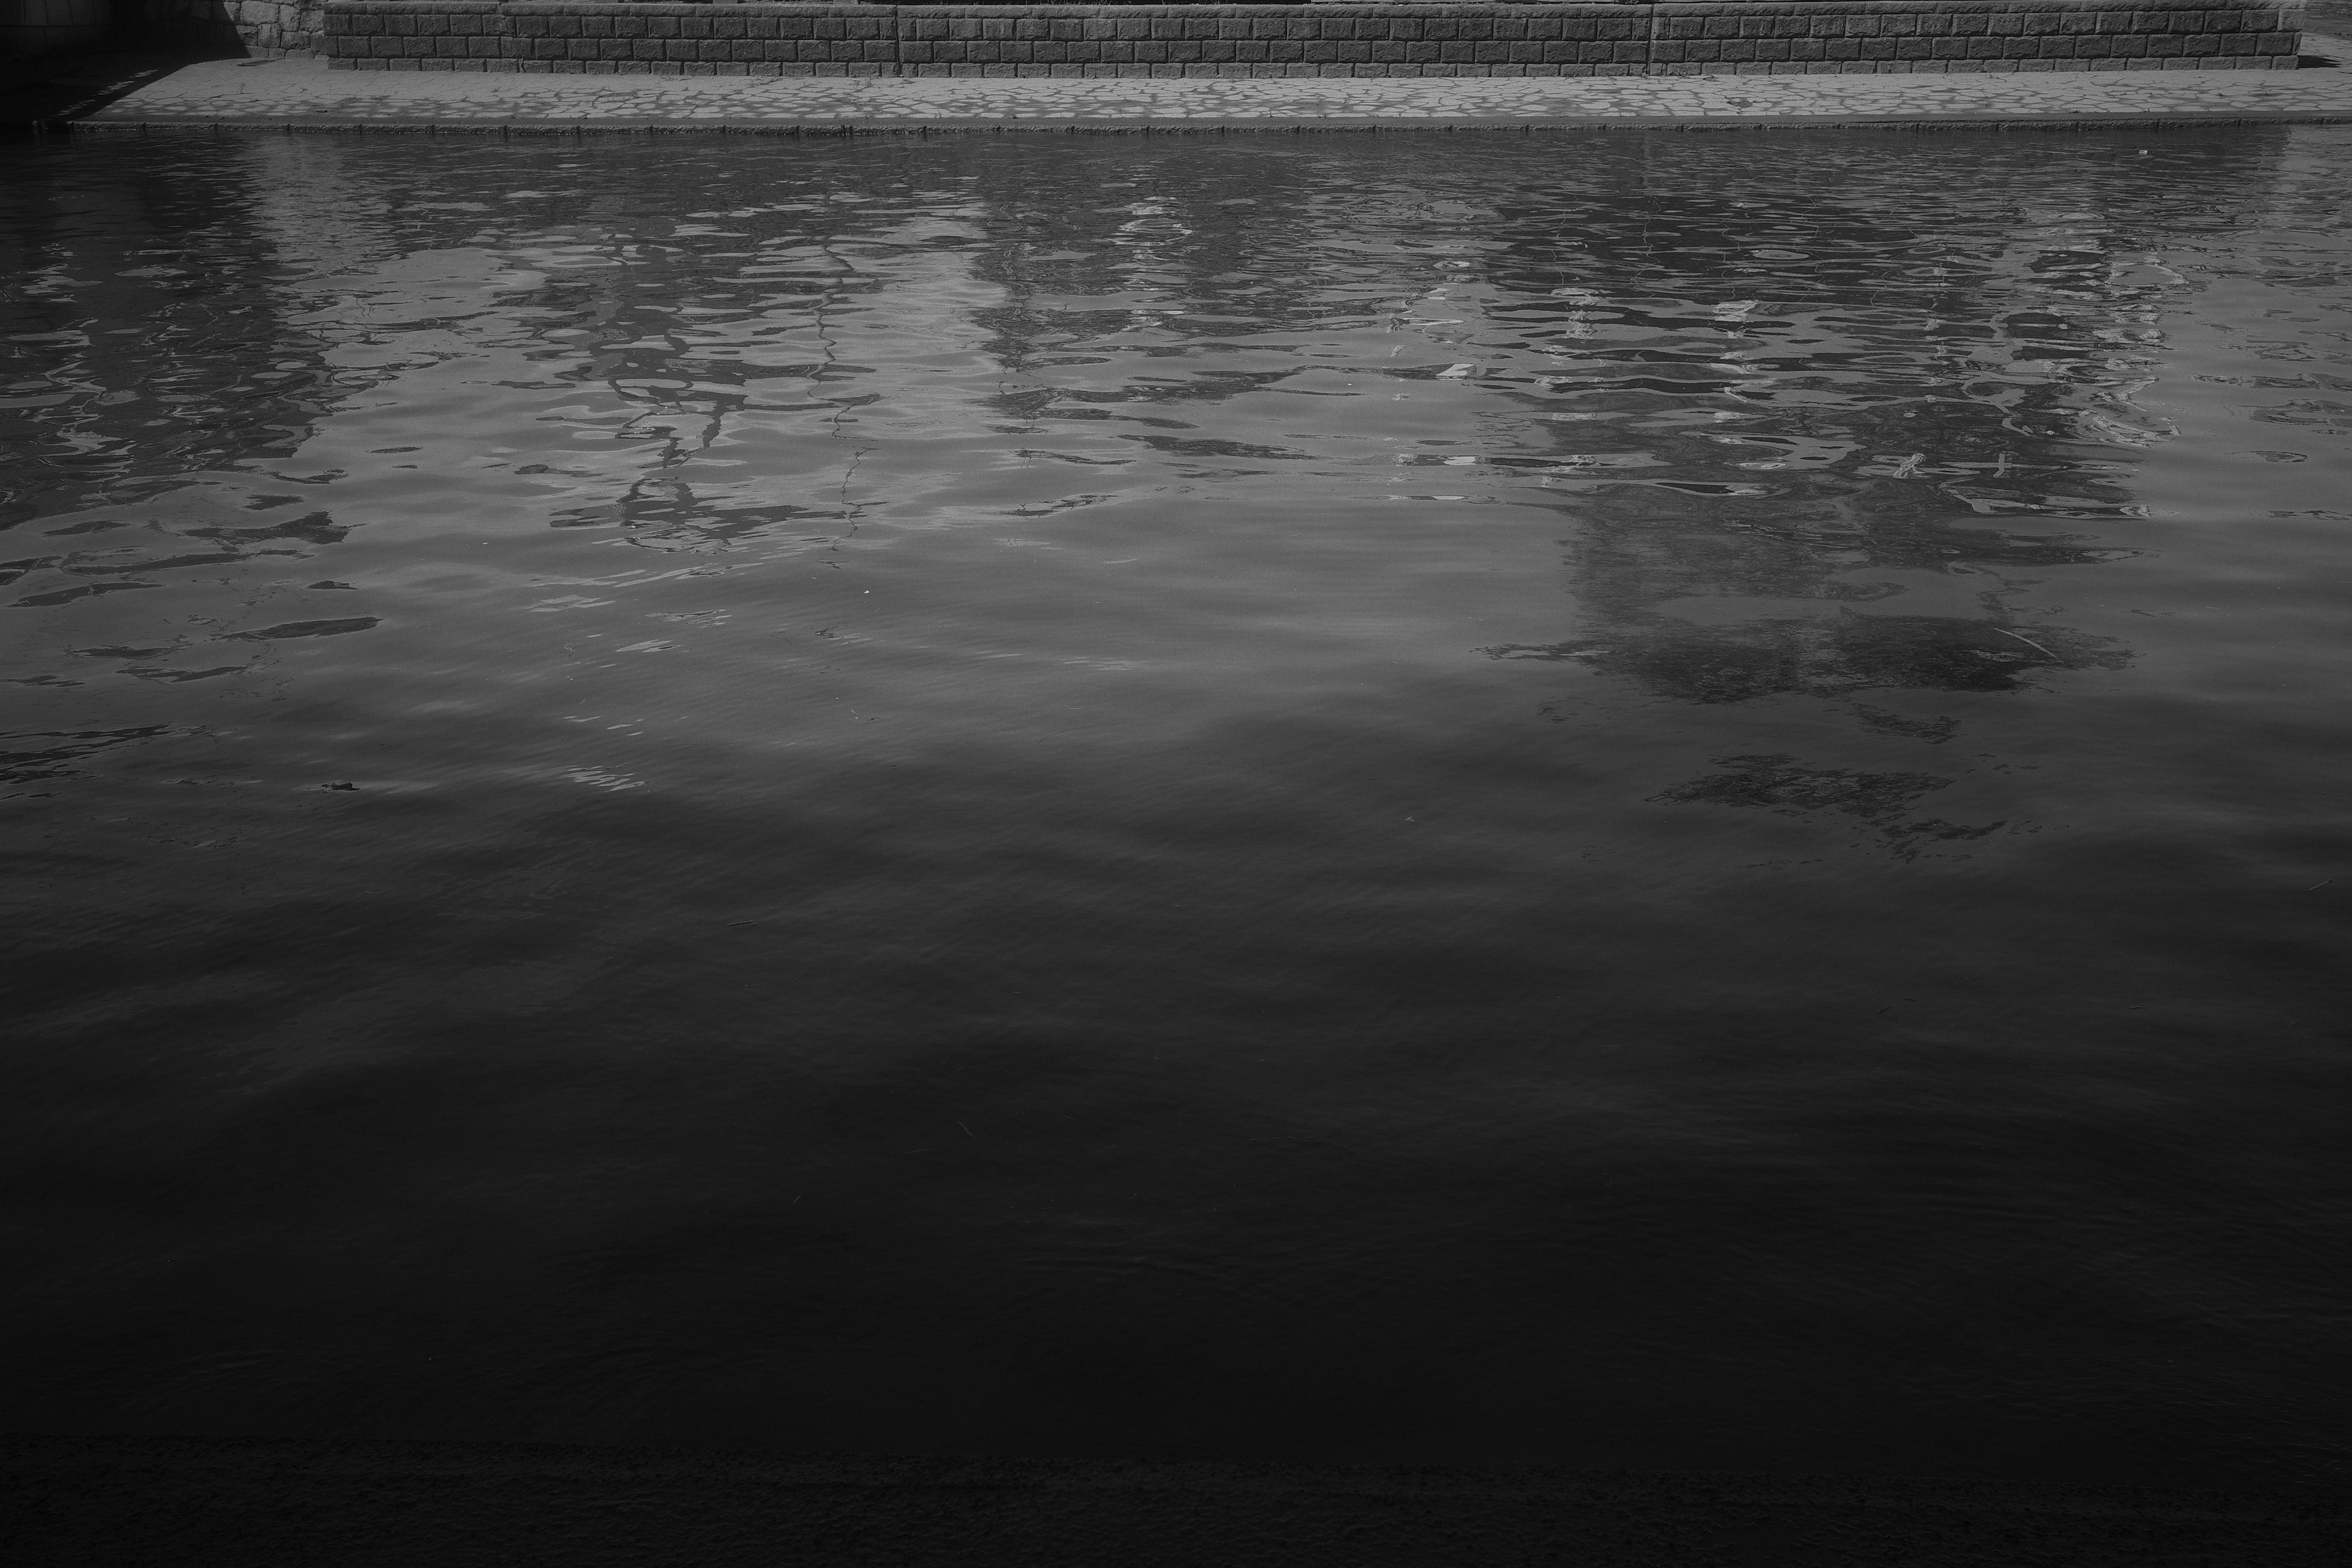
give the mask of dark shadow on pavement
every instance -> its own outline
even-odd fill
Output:
[[[194,63],[242,57],[242,51],[228,47],[163,51],[133,51],[53,57],[8,62],[5,78],[0,78],[0,94],[7,107],[0,111],[0,130],[17,134],[62,132],[74,121],[85,117]]]

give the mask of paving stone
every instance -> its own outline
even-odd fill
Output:
[[[334,70],[313,57],[265,62],[212,61],[190,65],[79,121],[91,127],[329,125],[536,130],[632,126],[755,130],[1220,124],[1338,128],[1436,122],[1467,124],[1913,121],[1952,122],[2278,118],[2352,120],[2352,68],[2266,69],[1810,72],[1795,60],[1767,75],[1694,67],[1688,76],[1354,76],[1355,66],[1309,63],[1287,68],[1316,74],[1174,78],[1139,75],[1025,77],[992,75],[858,76],[692,75]],[[2305,35],[2305,52],[2352,63],[2352,41]],[[680,44],[687,55],[729,53],[726,44]]]

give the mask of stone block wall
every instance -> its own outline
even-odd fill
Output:
[[[1558,76],[2293,68],[2296,61],[2301,16],[2289,0],[1712,0],[1656,4],[1395,4],[1323,0],[1312,4],[1173,5],[768,4],[595,3],[588,0],[332,0],[325,7],[325,51],[340,68],[808,76]],[[294,5],[295,0],[231,0],[236,4]]]
[[[1996,0],[1962,0],[1958,3],[1826,3],[1822,0],[1784,0],[1774,4],[1657,5],[1647,66],[1651,75],[1767,70],[1897,71],[2077,70],[2165,68],[2294,68],[2302,19],[2291,6],[2257,5],[2219,9],[2190,0],[2168,5],[2142,0],[2084,0],[2022,4]]]

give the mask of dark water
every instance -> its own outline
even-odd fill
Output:
[[[2264,1485],[2340,1477],[2348,1450],[2345,669],[2352,247],[2338,210],[2352,131],[2243,129],[2200,134],[736,140],[155,139],[7,148],[10,838],[18,864],[1,1185],[14,1225],[0,1381],[17,1429],[542,1439],[812,1449],[1836,1470]]]

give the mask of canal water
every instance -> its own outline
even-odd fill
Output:
[[[15,869],[5,1128],[7,1426],[32,1431],[542,1440],[825,1451],[1797,1470],[2276,1486],[2341,1476],[2348,1445],[2346,685],[2352,252],[2339,203],[2352,129],[2154,132],[860,138],[92,137],[6,147],[6,817]]]

